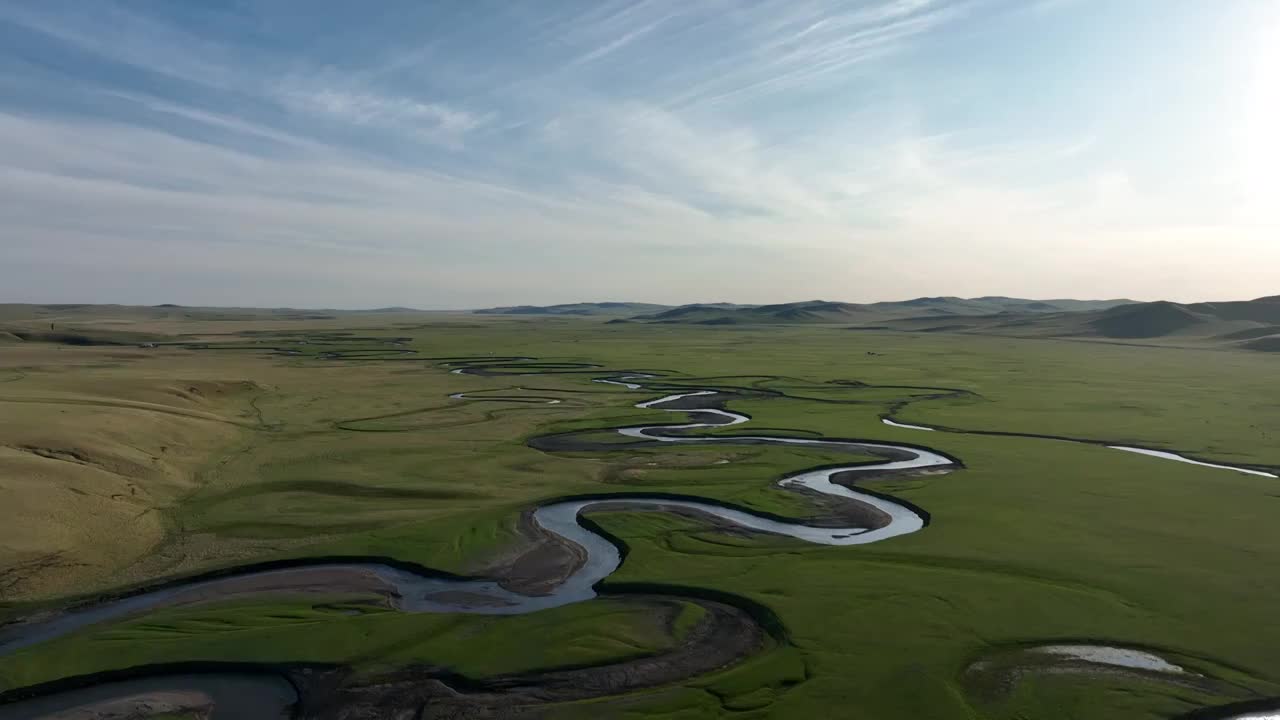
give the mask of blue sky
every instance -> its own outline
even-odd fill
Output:
[[[1280,3],[1273,0],[751,0],[516,1],[154,0],[0,0],[0,301],[442,308],[597,300],[777,302],[816,298],[861,301],[941,294],[1209,299],[1242,298],[1280,293]]]

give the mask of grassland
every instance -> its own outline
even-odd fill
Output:
[[[630,548],[625,565],[607,584],[711,588],[772,608],[785,626],[788,640],[727,670],[632,696],[561,707],[562,717],[1158,718],[1214,703],[1280,693],[1272,601],[1280,592],[1280,481],[1049,440],[916,432],[885,427],[879,417],[906,400],[899,419],[956,428],[1045,434],[1172,449],[1226,462],[1280,467],[1280,403],[1274,358],[1266,354],[945,335],[853,332],[821,327],[729,328],[605,324],[595,321],[394,315],[331,319],[94,318],[93,327],[241,349],[100,347],[10,341],[0,349],[0,505],[0,596],[11,614],[164,578],[262,560],[329,555],[384,556],[463,574],[483,569],[519,542],[518,513],[543,499],[573,494],[639,490],[699,495],[787,515],[806,515],[807,499],[771,487],[778,475],[837,461],[829,453],[779,448],[697,447],[549,454],[525,447],[527,437],[554,432],[672,420],[669,414],[630,407],[648,395],[590,382],[590,374],[483,377],[453,375],[430,359],[498,353],[667,374],[664,383],[768,389],[730,404],[753,417],[750,429],[921,443],[964,459],[966,469],[948,476],[886,480],[871,485],[929,510],[933,522],[924,532],[872,546],[827,549],[774,538],[723,534],[686,518],[644,513],[599,513],[591,518]],[[659,629],[645,609],[614,598],[516,618],[409,616],[380,611],[351,597],[188,607],[90,631],[0,659],[0,681],[9,688],[77,674],[176,659],[344,663],[365,671],[419,661],[479,677],[664,652],[698,621],[699,606],[686,606]],[[961,677],[974,659],[1020,643],[1091,639],[1156,649],[1238,687],[1214,694],[1130,677],[1033,677],[998,699],[978,697]],[[448,399],[453,392],[562,398],[558,405]],[[324,359],[334,350],[374,353],[373,359]],[[968,391],[934,401],[929,390],[910,386]],[[388,348],[417,349],[418,355],[386,355]],[[375,339],[409,337],[401,347]]]
[[[18,687],[103,670],[102,657],[111,656],[113,666],[124,667],[191,660],[234,662],[248,658],[265,663],[309,662],[343,664],[365,674],[423,662],[448,666],[456,672],[479,678],[648,655],[666,651],[686,635],[699,607],[678,602],[658,613],[650,605],[620,600],[606,600],[546,611],[512,624],[501,619],[396,613],[355,598],[333,598],[323,605],[303,597],[272,602],[242,602],[159,611],[141,619],[89,631],[81,636],[55,641],[35,652],[18,653],[0,672],[6,687]],[[666,623],[677,620],[676,633],[667,632]]]

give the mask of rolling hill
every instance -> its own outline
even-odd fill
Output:
[[[999,296],[965,298],[945,296],[863,304],[821,300],[761,305],[747,305],[719,302],[674,306],[635,302],[603,302],[534,306],[497,307],[470,311],[477,315],[596,318],[610,323],[675,324],[714,326],[759,325],[828,325],[851,330],[978,334],[1031,338],[1051,338],[1243,349],[1264,352],[1280,352],[1280,294],[1253,300],[1191,303],[1061,299],[1037,300]],[[398,307],[363,310],[312,310],[288,308],[215,308],[172,305],[134,306],[75,304],[0,304],[0,345],[40,340],[70,344],[130,344],[147,341],[173,323],[192,321],[280,321],[325,320],[340,322],[345,317],[432,314]]]
[[[473,310],[473,314],[490,315],[548,315],[593,316],[598,315],[627,316],[639,313],[652,313],[668,309],[672,306],[649,303],[627,302],[584,302],[543,306],[523,305],[487,308]]]
[[[1122,306],[1099,313],[1085,321],[1085,334],[1095,334],[1105,338],[1132,339],[1177,337],[1192,338],[1201,337],[1227,343],[1236,343],[1251,349],[1274,349],[1280,338],[1280,297],[1273,296],[1254,300],[1181,304],[1163,301]]]
[[[1165,301],[1132,303],[1096,310],[1032,314],[1005,313],[981,316],[958,316],[947,318],[936,316],[919,316],[884,320],[855,326],[851,329],[876,329],[915,332],[961,332],[1029,337],[1050,337],[1117,341],[1174,342],[1183,344],[1232,347],[1262,351],[1280,351],[1280,297],[1273,296],[1249,301],[1208,302],[1184,304]]]
[[[696,324],[700,325],[843,324],[850,329],[940,333],[972,333],[1034,338],[1062,338],[1181,344],[1280,352],[1280,295],[1250,300],[1182,304],[1168,301],[1138,302],[1127,300],[1035,300],[988,295],[979,298],[925,297],[903,301],[856,304],[820,300],[756,306],[725,306],[721,304],[691,304],[633,317],[627,322]]]
[[[330,319],[348,315],[414,314],[428,312],[405,307],[391,307],[351,310],[328,309],[278,308],[188,306],[169,303],[154,305],[0,303],[0,322],[14,321],[27,322],[53,321],[98,322],[133,320],[181,319],[204,320],[297,320]]]
[[[834,323],[856,321],[860,318],[864,306],[846,303],[823,301],[808,301],[791,303],[755,306],[725,306],[721,304],[700,304],[686,305],[654,314],[636,316],[633,320],[660,323],[683,323],[716,325],[750,323]]]
[[[857,304],[819,300],[756,306],[732,306],[700,304],[686,305],[660,312],[636,316],[631,320],[661,323],[683,323],[713,325],[870,322],[906,318],[922,318],[927,324],[941,318],[985,316],[1003,314],[1033,315],[1108,308],[1131,303],[1127,300],[1086,301],[1076,300],[1033,300],[995,296],[968,299],[955,297],[925,297],[902,301]]]

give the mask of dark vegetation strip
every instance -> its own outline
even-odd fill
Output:
[[[270,663],[207,661],[188,661],[182,662],[149,664],[70,677],[0,692],[0,707],[6,704],[78,690],[100,685],[132,680],[185,675],[223,675],[232,674],[266,676],[274,677],[287,681],[298,692],[300,687],[293,679],[294,673],[301,671],[321,671],[330,670],[337,666],[309,663]]]
[[[228,579],[277,570],[302,569],[335,565],[381,565],[415,574],[425,578],[457,581],[472,580],[495,580],[494,578],[468,577],[387,556],[342,555],[279,559],[226,567],[200,573],[176,576],[156,582],[138,583],[115,591],[81,596],[61,608],[62,612],[73,612],[97,605],[155,592],[178,589],[184,586],[215,580]],[[21,619],[0,624],[0,630],[22,626]]]
[[[1179,716],[1173,720],[1225,720],[1245,715],[1266,714],[1280,714],[1280,697],[1271,697],[1197,709]]]

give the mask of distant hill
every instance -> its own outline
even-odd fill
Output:
[[[614,316],[656,312],[668,309],[672,306],[648,303],[624,302],[586,302],[543,306],[521,305],[472,310],[474,314],[493,315],[557,315],[580,316],[609,315]]]
[[[727,306],[723,304],[690,304],[632,317],[624,321],[715,326],[761,324],[843,324],[853,330],[887,330],[934,333],[970,333],[1030,337],[1162,342],[1280,352],[1280,295],[1248,301],[1190,303],[1060,299],[1038,300],[997,296],[966,298],[946,296],[861,304],[819,300],[756,306]]]
[[[329,320],[347,316],[361,316],[385,314],[410,314],[428,312],[404,307],[390,307],[361,310],[187,306],[169,303],[146,306],[136,306],[112,304],[46,304],[0,303],[0,322],[41,323],[122,323],[152,320],[252,321],[267,320]]]
[[[1280,351],[1280,297],[1268,297],[1250,301],[1209,302],[1184,304],[1165,301],[1128,303],[1102,309],[1039,313],[1004,313],[981,316],[957,316],[946,318],[921,315],[862,324],[852,329],[881,329],[914,332],[962,332],[1029,337],[1051,337],[1127,341],[1171,341],[1185,344],[1233,347],[1263,351]]]
[[[946,297],[924,297],[904,301],[872,303],[867,308],[886,313],[919,315],[921,310],[926,314],[976,316],[1006,313],[1023,314],[1038,314],[1106,309],[1135,302],[1127,299],[1093,300],[1059,299],[1038,300],[1000,296],[987,296],[975,298]]]
[[[711,325],[872,322],[905,318],[919,318],[928,324],[942,318],[1018,314],[1044,314],[1108,308],[1133,302],[1128,300],[1085,301],[1079,300],[1033,300],[994,296],[968,299],[956,297],[925,297],[902,301],[859,304],[818,300],[759,306],[726,306],[722,304],[701,304],[685,305],[661,312],[637,316],[631,320],[661,323],[682,323]]]
[[[791,303],[754,306],[734,306],[722,304],[702,304],[686,305],[655,314],[636,316],[634,320],[662,323],[721,324],[760,323],[800,323],[849,322],[858,318],[863,306],[854,304],[825,301],[808,301]]]
[[[1097,313],[1096,317],[1087,321],[1088,326],[1098,335],[1111,338],[1143,338],[1160,337],[1213,321],[1209,316],[1193,311],[1187,306],[1165,301],[1121,306]]]
[[[1202,337],[1225,341],[1258,340],[1280,333],[1280,298],[1272,297],[1248,301],[1209,302],[1185,304],[1163,301],[1130,304],[1092,313],[1080,313],[1073,317],[1068,317],[1070,334],[1119,339],[1145,339],[1175,337]]]
[[[492,308],[470,311],[482,315],[597,318],[610,323],[681,324],[711,326],[762,325],[828,325],[852,330],[979,334],[1029,338],[1054,338],[1239,349],[1280,354],[1280,294],[1253,300],[1191,303],[1060,299],[1041,300],[996,296],[969,298],[943,296],[861,304],[821,300],[761,305],[746,305],[722,302],[673,306],[635,302],[604,302]],[[167,303],[153,306],[74,304],[0,304],[0,344],[10,345],[26,341],[130,344],[150,339],[150,331],[167,332],[170,325],[187,321],[327,320],[381,314],[431,313],[404,307],[388,307],[365,310],[194,307]]]
[[[1129,305],[1110,309],[1087,321],[1088,327],[1099,335],[1110,338],[1157,338],[1171,336],[1204,336],[1224,340],[1249,340],[1254,348],[1268,345],[1267,338],[1280,333],[1280,297],[1268,297],[1250,301],[1236,301],[1181,304],[1164,301]]]

